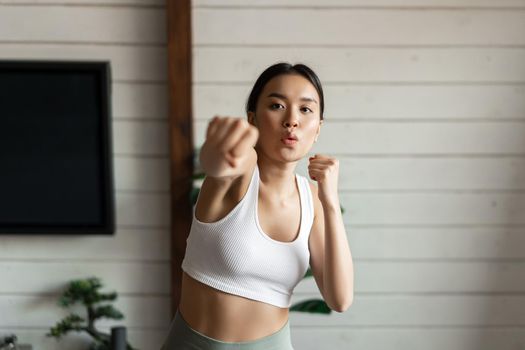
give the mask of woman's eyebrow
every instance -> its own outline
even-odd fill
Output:
[[[267,97],[273,97],[280,98],[286,100],[287,100],[287,98],[286,96],[279,93],[273,92],[274,93],[270,93]],[[309,101],[313,102],[318,103],[314,98],[308,97],[301,97],[300,100],[305,101]]]

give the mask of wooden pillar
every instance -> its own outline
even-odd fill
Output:
[[[192,71],[191,66],[192,54],[191,31],[191,0],[167,0],[166,4],[167,20],[169,103],[170,153],[171,199],[171,309],[173,317],[179,305],[181,286],[181,264],[184,257],[186,242],[191,225],[192,213],[192,205],[189,198],[192,185],[191,179],[193,172],[193,155],[194,151],[192,131]]]

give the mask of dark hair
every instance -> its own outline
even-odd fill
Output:
[[[279,62],[265,69],[258,78],[255,83],[248,98],[246,105],[246,112],[255,112],[259,96],[267,83],[273,78],[279,75],[286,74],[297,74],[303,76],[314,86],[318,93],[320,100],[320,119],[323,120],[324,104],[324,97],[321,83],[318,77],[311,68],[303,64],[297,64],[293,65],[285,62]]]

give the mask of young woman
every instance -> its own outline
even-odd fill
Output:
[[[208,125],[200,156],[201,165],[206,174],[197,201],[183,264],[181,301],[162,350],[208,349],[261,349],[292,350],[288,317],[293,290],[310,266],[320,293],[331,309],[343,313],[353,301],[353,264],[340,209],[337,187],[339,167],[338,160],[330,156],[317,154],[309,159],[308,175],[317,185],[294,172],[297,164],[310,150],[319,135],[323,121],[324,99],[320,80],[310,68],[302,64],[278,63],[267,68],[258,78],[249,96],[246,107],[248,120],[215,116]]]

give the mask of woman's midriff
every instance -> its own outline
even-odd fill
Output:
[[[240,342],[256,340],[277,332],[286,324],[289,316],[289,309],[277,307],[269,304],[227,293],[208,286],[194,279],[183,271],[182,278],[181,298],[179,305],[179,312],[185,321],[195,330],[209,337],[226,342]]]

